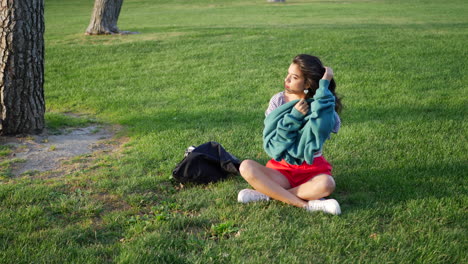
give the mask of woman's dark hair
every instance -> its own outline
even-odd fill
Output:
[[[325,69],[322,63],[318,57],[310,55],[304,54],[299,54],[293,59],[292,63],[298,65],[305,79],[305,87],[310,90],[305,98],[312,98],[319,87],[319,82],[325,73]],[[336,84],[332,77],[328,88],[332,93],[335,97],[335,111],[340,113],[343,107],[340,99],[335,92]]]

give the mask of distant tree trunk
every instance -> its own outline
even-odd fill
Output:
[[[87,29],[85,34],[90,35],[116,34],[120,34],[121,33],[117,26],[117,23],[123,1],[124,0],[95,0],[93,11],[90,23]]]
[[[44,91],[43,87],[44,81],[44,0],[0,0],[0,102],[0,135],[28,134],[32,133],[36,134],[42,132],[45,124],[44,117],[45,110]]]

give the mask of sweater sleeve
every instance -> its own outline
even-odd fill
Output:
[[[339,130],[341,126],[341,120],[337,112],[334,112],[335,122],[334,128],[333,128],[332,132],[336,134]]]
[[[305,116],[295,109],[294,107],[298,100],[292,101],[285,104],[272,111],[265,119],[265,127],[263,132],[264,148],[268,155],[278,161],[284,159],[288,164],[300,165],[305,161],[309,164],[313,164],[314,153],[322,149],[323,144],[330,134],[335,123],[334,109],[335,105],[335,99],[332,93],[328,90],[329,80],[321,80],[313,98],[306,101],[310,104],[309,113]]]
[[[278,161],[282,160],[290,147],[295,143],[299,131],[303,125],[304,115],[295,109],[294,105],[299,100],[295,100],[274,111],[281,112],[282,110],[285,114],[269,115],[265,120],[265,128],[263,132],[264,138],[264,148],[268,155]]]
[[[304,132],[306,135],[301,138],[300,142],[298,142],[298,149],[296,151],[303,152],[304,160],[309,164],[313,164],[313,153],[321,150],[325,141],[328,139],[334,127],[336,121],[335,118],[335,100],[334,96],[328,88],[330,82],[322,78],[319,83],[319,88],[315,93],[313,102],[311,104],[311,114],[306,122]],[[289,153],[293,156],[296,156],[296,153]]]

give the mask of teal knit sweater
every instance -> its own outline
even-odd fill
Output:
[[[314,153],[321,150],[324,143],[329,137],[335,122],[334,112],[335,104],[335,99],[332,93],[328,90],[329,80],[321,79],[317,90],[313,98],[307,100],[310,106],[309,112],[304,115],[294,108],[295,104],[300,100],[295,100],[282,105],[271,112],[265,119],[264,123],[265,127],[263,132],[264,148],[268,155],[277,161],[284,159],[288,164],[299,165],[305,161],[309,164],[313,164]]]

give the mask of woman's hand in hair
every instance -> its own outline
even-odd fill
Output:
[[[307,114],[309,110],[309,106],[306,100],[304,99],[300,99],[300,100],[297,104],[296,102],[295,109],[297,110],[304,115],[306,115]]]
[[[323,79],[329,80],[329,81],[333,78],[334,74],[332,68],[328,67],[323,67],[325,68],[325,72],[322,78]]]

